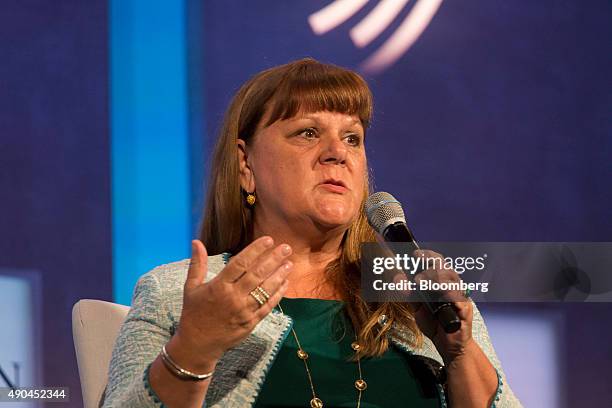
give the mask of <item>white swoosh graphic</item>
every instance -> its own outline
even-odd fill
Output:
[[[439,8],[443,0],[417,0],[417,2],[401,24],[386,42],[367,59],[364,62],[361,67],[365,72],[375,73],[383,70],[394,63],[407,51],[423,32]]]
[[[337,0],[322,9],[310,15],[308,18],[309,23],[314,33],[321,35],[331,30],[348,19],[363,7],[369,0]]]
[[[350,30],[350,36],[354,44],[361,49],[369,44],[389,26],[393,20],[399,13],[409,0],[381,0],[371,12],[366,17]]]

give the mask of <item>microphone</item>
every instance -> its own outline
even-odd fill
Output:
[[[374,230],[380,234],[386,242],[396,242],[407,243],[410,247],[412,251],[419,249],[419,246],[407,225],[401,204],[390,194],[386,192],[377,192],[369,196],[365,204],[365,210],[368,221]],[[457,315],[455,310],[450,302],[435,302],[427,300],[422,292],[417,291],[422,301],[428,309],[441,325],[446,333],[452,333],[457,331],[461,326],[461,322]]]

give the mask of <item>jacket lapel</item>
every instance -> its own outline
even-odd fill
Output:
[[[416,343],[416,337],[412,331],[399,326],[394,323],[387,338],[401,349],[411,355],[425,357],[436,361],[439,365],[443,366],[444,364],[441,356],[430,339],[424,336],[423,343],[419,349],[411,345]]]

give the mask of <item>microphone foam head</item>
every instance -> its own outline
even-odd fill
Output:
[[[390,194],[386,192],[376,192],[368,197],[365,204],[365,210],[368,221],[375,231],[382,235],[385,229],[390,225],[399,221],[405,223],[406,223],[405,216],[401,204]]]

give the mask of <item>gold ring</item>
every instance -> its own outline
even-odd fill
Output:
[[[268,298],[267,298],[258,290],[259,286],[250,292],[250,295],[256,300],[260,307],[264,305],[267,302]]]
[[[256,290],[260,293],[265,297],[266,301],[271,297],[269,293],[264,289],[261,286],[257,286],[255,290]]]

